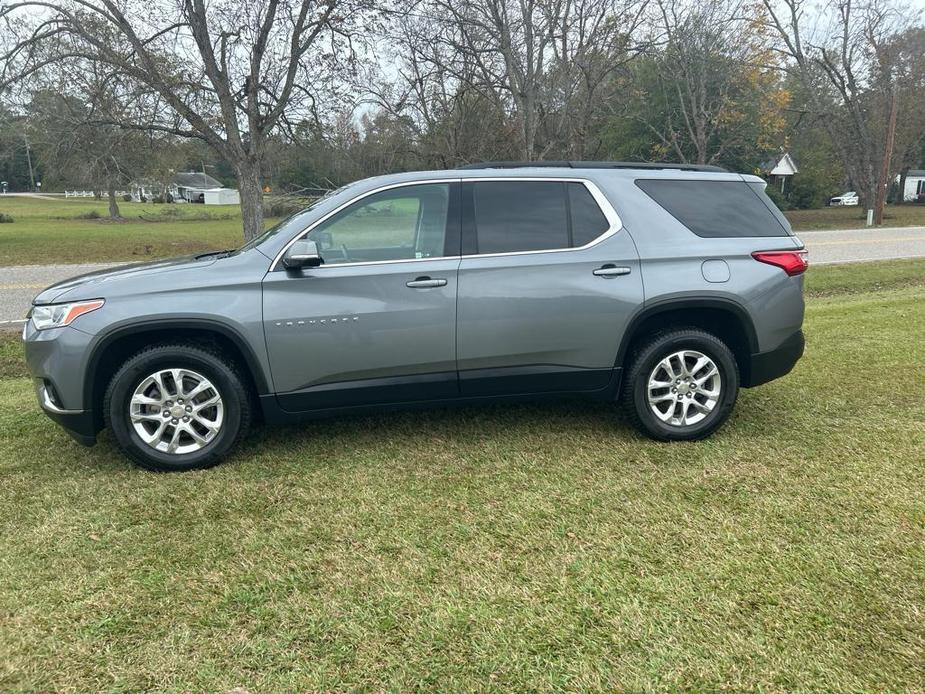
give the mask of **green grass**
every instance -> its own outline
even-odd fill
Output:
[[[889,288],[895,289],[925,286],[925,258],[870,263],[868,262],[816,267],[811,266],[807,273],[805,286],[807,295],[813,297],[831,296],[855,292],[873,291]]]
[[[828,208],[808,210],[792,210],[785,213],[795,231],[805,231],[835,229],[853,229],[866,227],[866,211],[860,207],[828,207]],[[925,205],[917,204],[887,205],[883,227],[925,226]]]
[[[124,220],[120,222],[109,221],[107,201],[96,202],[91,199],[50,200],[0,196],[0,211],[13,217],[14,223],[0,225],[0,265],[135,261],[188,254],[206,250],[237,247],[243,242],[238,206],[172,205],[161,204],[120,203],[120,210]],[[101,215],[101,219],[79,219],[94,211]]]
[[[235,248],[243,242],[239,208],[235,206],[212,206],[181,204],[163,204],[119,203],[123,221],[109,220],[107,202],[85,199],[55,200],[12,197],[0,197],[0,214],[8,214],[14,219],[13,223],[0,225],[0,265],[135,261],[188,254],[212,249]],[[358,216],[335,226],[332,235],[332,248],[339,250],[345,242],[362,255],[363,249],[411,242],[417,218],[417,206],[406,200],[377,205],[375,213]],[[267,227],[278,220],[267,219]],[[100,218],[86,218],[96,213]]]
[[[730,423],[707,442],[669,445],[647,441],[630,430],[610,405],[575,403],[393,414],[257,430],[229,462],[211,471],[179,475],[152,475],[128,465],[105,437],[95,449],[82,449],[38,412],[29,382],[13,367],[14,335],[0,349],[0,501],[0,690],[136,691],[142,689],[219,692],[241,685],[254,692],[360,689],[524,690],[528,689],[918,691],[925,689],[925,495],[925,404],[919,391],[925,354],[925,287],[907,285],[901,264],[884,264],[880,292],[856,283],[837,296],[810,296],[807,315],[808,352],[791,376],[742,394]],[[815,268],[809,276],[812,293],[830,293],[845,276],[836,268]]]
[[[22,342],[20,337],[21,325],[11,329],[0,330],[0,379],[22,377],[27,377],[28,373],[24,361]]]

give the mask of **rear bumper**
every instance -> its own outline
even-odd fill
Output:
[[[788,374],[804,353],[805,339],[801,329],[786,339],[777,349],[751,355],[747,378],[743,380],[742,386],[747,387],[757,386]]]

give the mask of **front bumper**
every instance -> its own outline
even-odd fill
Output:
[[[747,377],[743,379],[742,386],[747,387],[757,386],[783,376],[789,373],[804,353],[805,339],[802,330],[798,331],[788,338],[776,349],[751,355]]]
[[[86,357],[92,336],[71,327],[36,330],[30,320],[24,328],[23,335],[26,363],[34,380],[38,403],[47,416],[60,425],[76,440],[85,445],[92,445],[96,442],[97,422],[93,412],[87,408],[84,390],[84,375],[86,371]]]
[[[69,410],[61,408],[56,401],[56,396],[52,385],[43,379],[35,379],[36,391],[40,406],[45,414],[55,422],[64,428],[66,432],[75,440],[85,446],[93,446],[96,442],[96,429],[92,412],[84,410]]]

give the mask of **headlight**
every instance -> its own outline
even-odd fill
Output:
[[[63,304],[33,306],[31,319],[36,329],[41,330],[67,326],[81,315],[101,308],[105,304],[103,299]]]

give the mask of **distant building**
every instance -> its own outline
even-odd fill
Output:
[[[795,161],[788,152],[784,152],[776,158],[765,162],[761,165],[761,171],[768,179],[769,184],[779,187],[781,193],[785,193],[787,180],[799,172],[799,169]]]
[[[925,195],[925,170],[919,169],[911,169],[906,172],[905,185],[902,194],[903,201],[920,201]],[[896,178],[897,184],[901,180],[901,176]]]
[[[215,204],[240,204],[240,198],[239,193],[236,189],[224,188],[205,190],[203,202],[208,205]]]
[[[204,193],[208,190],[220,189],[223,185],[218,180],[202,172],[188,172],[184,173],[177,173],[173,176],[170,187],[175,199],[181,199],[190,202],[204,202]]]
[[[240,204],[240,198],[239,193],[236,189],[223,187],[220,181],[202,172],[175,173],[166,189],[167,201],[212,204]],[[138,179],[129,186],[129,193],[135,201],[149,201],[164,194],[163,184],[157,182],[152,179]]]

